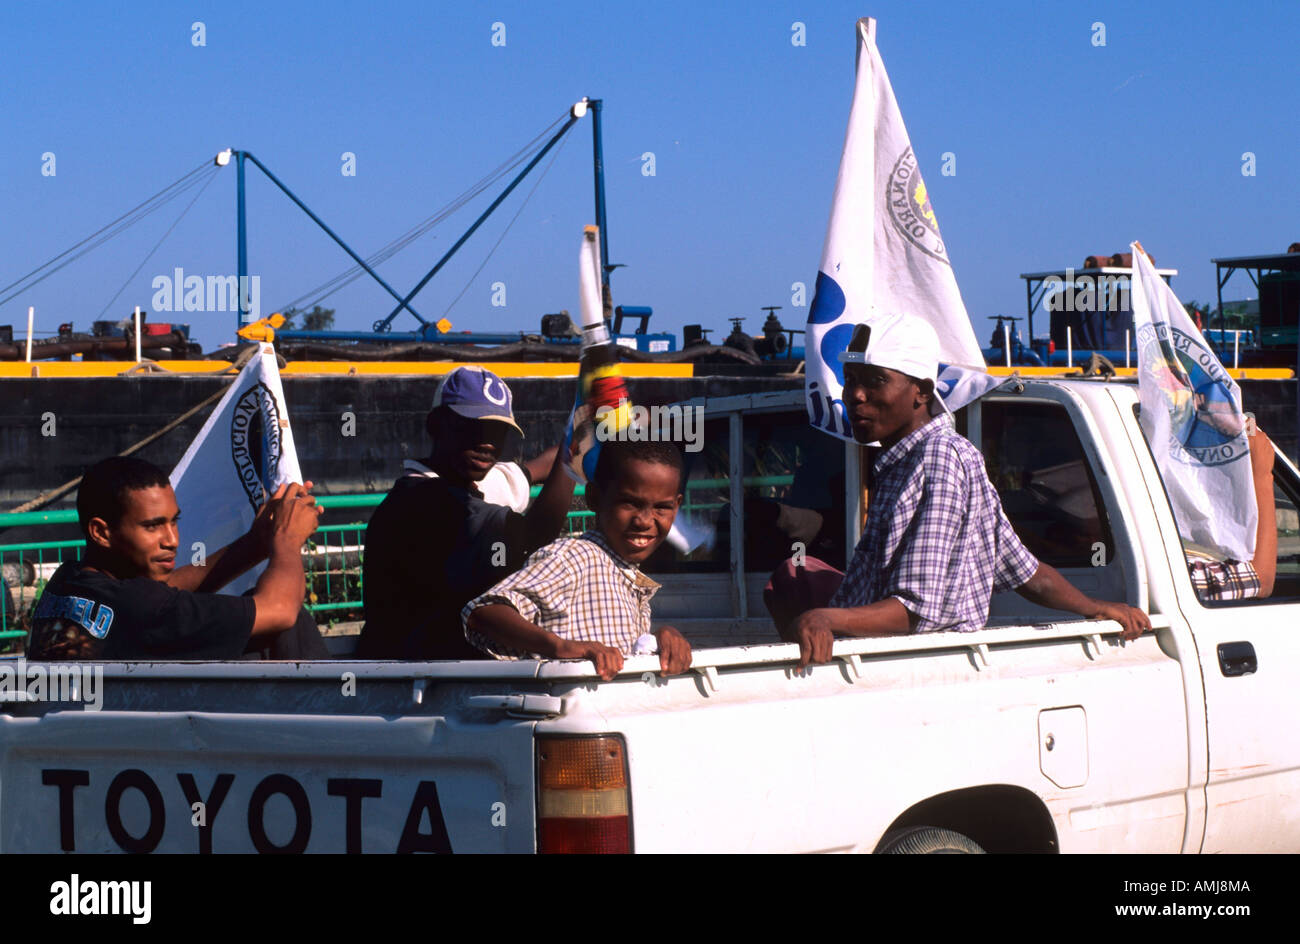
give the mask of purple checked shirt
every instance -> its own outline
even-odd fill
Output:
[[[992,593],[1017,589],[1034,575],[1039,563],[1017,537],[1003,511],[996,491],[989,480],[982,457],[974,445],[956,432],[947,416],[937,417],[881,453],[874,464],[875,478],[864,532],[830,607],[860,607],[894,596],[919,619],[915,632],[972,631],[986,626]]]

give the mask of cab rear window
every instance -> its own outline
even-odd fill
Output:
[[[990,400],[982,404],[980,447],[991,482],[997,490],[1006,514],[1024,545],[1038,558],[1056,567],[1096,567],[1100,548],[1106,561],[1114,544],[1102,497],[1075,427],[1063,406],[1055,403]]]

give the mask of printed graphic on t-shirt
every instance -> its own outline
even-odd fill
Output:
[[[54,619],[72,622],[82,627],[96,639],[104,639],[111,628],[114,615],[113,609],[102,603],[83,597],[58,595],[47,591],[43,594],[34,614],[34,619]]]

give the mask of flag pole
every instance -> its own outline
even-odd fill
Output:
[[[862,459],[863,447],[850,437],[845,449],[845,564],[852,558],[861,534],[863,523],[862,481],[863,469]],[[863,261],[871,268],[863,284],[874,290],[874,274],[875,254],[874,245],[876,202],[872,200],[867,204],[870,208],[870,216],[866,223],[868,232],[872,234],[873,245]],[[873,50],[875,46],[877,21],[872,17],[859,18],[858,23]],[[872,164],[863,171],[867,180],[874,181],[876,155],[873,147],[867,150]],[[877,102],[870,103],[870,115],[877,112]],[[855,75],[862,68],[861,61],[855,61]],[[875,300],[873,292],[868,304],[874,306]],[[864,87],[871,88],[871,82]]]

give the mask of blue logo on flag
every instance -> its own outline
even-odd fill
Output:
[[[843,291],[833,278],[819,271],[815,285],[814,300],[810,310],[807,323],[811,325],[832,323],[842,315],[846,306],[846,300]]]

